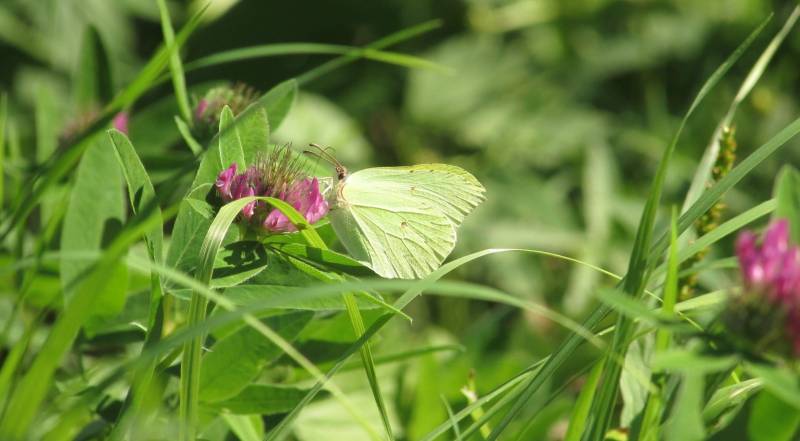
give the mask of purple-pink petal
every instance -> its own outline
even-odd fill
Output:
[[[760,266],[759,257],[759,251],[757,245],[757,236],[749,230],[739,235],[736,244],[736,251],[739,261],[745,285],[749,286],[760,282],[763,277],[763,271]]]
[[[232,192],[232,185],[235,175],[236,177],[237,164],[233,162],[228,168],[220,172],[215,183],[218,192],[223,201],[228,202],[234,199]]]
[[[219,173],[215,185],[218,193],[224,202],[228,202],[250,196],[269,195],[269,183],[265,181],[259,168],[254,166],[249,167],[238,175],[236,163]],[[293,207],[310,223],[315,223],[327,214],[329,207],[319,188],[319,182],[315,177],[293,181],[288,189],[281,191],[276,197],[288,203]],[[262,202],[254,201],[244,206],[242,210],[242,219],[261,222],[262,229],[271,232],[296,232],[296,228],[280,210],[272,209],[267,213],[268,206]]]
[[[204,98],[199,100],[195,109],[195,119],[200,120],[203,116],[208,106],[208,101]]]
[[[317,178],[299,180],[293,184],[286,195],[282,194],[280,198],[292,205],[308,222],[313,224],[326,215],[328,211],[328,206],[327,202],[319,191],[319,186]],[[283,213],[276,209],[273,209],[266,218],[263,225],[265,229],[275,232],[287,232],[296,231],[295,227]]]
[[[767,253],[773,255],[783,253],[789,248],[789,222],[785,219],[778,219],[770,224],[764,234],[762,249]]]
[[[759,245],[757,235],[750,232],[741,233],[737,240],[736,249],[745,289],[749,292],[765,296],[765,300],[787,312],[785,327],[787,334],[792,341],[796,353],[800,355],[800,248],[790,242],[790,232],[788,220],[780,219],[770,224],[763,234],[763,239]]]
[[[129,124],[129,115],[125,110],[116,114],[112,120],[112,124],[115,129],[127,135],[129,134],[128,126]]]

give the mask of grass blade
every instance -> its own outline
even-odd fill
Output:
[[[85,150],[89,147],[91,138],[100,130],[106,127],[118,110],[129,107],[154,84],[161,72],[167,66],[169,47],[161,47],[132,82],[118,94],[112,102],[108,104],[96,122],[76,137],[72,143],[60,150],[64,153],[52,156],[44,168],[44,172],[31,180],[14,211],[13,215],[8,217],[6,222],[0,225],[0,242],[17,226],[22,224],[47,191],[73,169]],[[192,17],[176,36],[174,47],[176,51],[187,40],[199,23],[204,8]]]
[[[562,259],[574,263],[585,265],[610,276],[614,277],[614,275],[602,269],[582,261],[553,253],[537,250],[511,249],[486,249],[457,259],[447,263],[423,279],[415,282],[395,301],[394,307],[401,310],[422,293],[433,288],[443,276],[468,263],[480,258],[490,255],[511,252],[522,252]],[[325,380],[317,383],[308,393],[298,405],[281,420],[275,428],[268,433],[267,441],[283,440],[288,434],[288,429],[305,406],[319,393],[326,381],[333,377],[345,364],[351,355],[357,351],[366,341],[377,333],[394,315],[386,314],[379,318],[364,334],[359,340],[354,343],[339,357],[334,365],[325,376]],[[447,425],[438,427],[439,432],[431,437],[426,437],[425,440],[430,440],[450,429]],[[488,395],[479,399],[480,404],[485,399],[489,399]],[[463,411],[457,413],[457,417],[460,421]],[[575,344],[579,344],[583,341],[576,337]],[[539,363],[533,365],[530,369],[538,368]]]
[[[590,408],[599,379],[602,372],[602,363],[597,363],[592,369],[588,376],[574,407],[573,412],[570,418],[569,426],[563,441],[579,441],[584,429],[589,416]]]
[[[724,62],[703,85],[683,118],[675,135],[663,154],[640,222],[629,264],[628,273],[622,283],[622,289],[630,295],[638,297],[644,289],[647,269],[650,265],[645,253],[649,250],[656,213],[667,169],[678,139],[687,121],[701,101],[745,51],[767,24],[765,19],[748,37]],[[629,340],[630,321],[625,316],[620,316],[604,372],[600,390],[593,403],[591,413],[598,417],[590,422],[587,429],[591,439],[602,439],[608,428],[616,400],[620,366],[612,360],[624,358],[624,346]],[[531,379],[526,389],[495,428],[487,441],[494,441],[518,414],[544,381],[548,377],[566,360],[579,345],[582,340],[576,335],[571,333],[543,367],[541,371]],[[593,329],[610,312],[607,308],[601,307],[591,314],[582,325],[588,329]]]
[[[649,393],[639,428],[632,435],[631,441],[641,439],[647,441],[655,441],[660,439],[660,430],[663,408],[667,398],[665,390],[667,379],[664,375],[655,374],[653,381],[656,385],[657,393]],[[673,209],[671,220],[670,248],[667,265],[667,275],[662,298],[662,306],[661,310],[663,314],[669,316],[674,313],[677,299],[679,266],[678,255],[677,214]],[[656,333],[656,338],[654,352],[657,354],[668,349],[671,343],[671,333],[669,329],[659,328]]]
[[[5,160],[6,156],[5,151],[5,139],[8,105],[8,101],[7,94],[3,92],[4,93],[0,93],[0,212],[3,212],[5,188]]]
[[[455,438],[453,438],[457,441],[463,441],[460,430],[458,422],[455,418],[451,407],[446,399],[442,394],[441,399],[447,412],[450,423],[451,423]]]
[[[441,26],[441,20],[432,20],[400,31],[378,40],[366,46],[365,49],[376,50],[385,48],[406,40],[431,31]],[[352,53],[338,57],[323,64],[297,77],[298,84],[303,85],[331,71],[349,64],[359,59],[361,53]]]
[[[192,126],[193,120],[188,98],[184,73],[178,47],[175,43],[175,35],[168,9],[164,0],[157,0],[159,11],[164,41],[169,50],[169,64],[175,95],[181,115],[186,123]]]
[[[415,56],[379,50],[340,45],[315,43],[298,42],[294,43],[285,43],[271,44],[247,47],[218,52],[208,56],[194,60],[186,64],[185,71],[189,72],[222,64],[268,57],[309,54],[330,55],[341,55],[368,59],[410,68],[430,69],[445,72],[450,72],[445,67],[433,62]]]
[[[279,199],[268,197],[247,197],[232,202],[222,207],[212,222],[204,239],[200,251],[200,263],[196,278],[202,286],[208,286],[211,280],[215,258],[229,228],[244,206],[253,201],[264,201],[281,211],[296,227],[311,246],[324,243],[317,233],[293,207]],[[185,343],[181,365],[180,386],[180,417],[179,440],[193,441],[196,437],[199,405],[199,386],[201,362],[201,350],[205,336],[201,333]],[[246,319],[247,323],[255,327],[308,370],[321,378],[321,373],[285,340],[259,320],[253,317]],[[208,300],[201,292],[195,291],[192,296],[187,325],[191,327],[205,320]],[[216,296],[217,301],[221,298]]]
[[[795,8],[779,32],[775,35],[749,72],[739,89],[726,114],[717,126],[698,166],[685,198],[681,211],[685,212],[697,199],[704,191],[711,175],[712,168],[717,159],[720,149],[720,142],[724,130],[731,125],[738,107],[750,93],[762,75],[777,50],[795,24],[800,14],[800,6]]]

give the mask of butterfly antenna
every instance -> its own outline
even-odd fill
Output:
[[[335,167],[339,179],[344,179],[347,174],[347,170],[336,158],[333,154],[328,151],[333,149],[330,147],[325,148],[315,143],[310,143],[309,146],[315,148],[317,151],[311,150],[305,150],[304,153],[312,155],[329,163]]]

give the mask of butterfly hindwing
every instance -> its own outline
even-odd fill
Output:
[[[383,277],[412,279],[423,277],[439,267],[455,246],[456,236],[455,230],[466,214],[482,201],[484,189],[472,175],[457,167],[437,164],[406,167],[385,167],[362,170],[347,177],[337,188],[337,203],[331,214],[331,222],[338,236],[351,255]]]

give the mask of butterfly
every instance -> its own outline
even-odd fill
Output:
[[[484,200],[485,188],[473,175],[460,167],[444,164],[422,164],[410,166],[367,168],[350,174],[333,156],[320,147],[313,144],[321,153],[305,151],[323,158],[335,165],[338,178],[331,192],[332,207],[329,216],[334,231],[345,248],[353,258],[384,278],[416,279],[424,277],[437,269],[454,248],[457,236],[456,231],[468,214]]]

